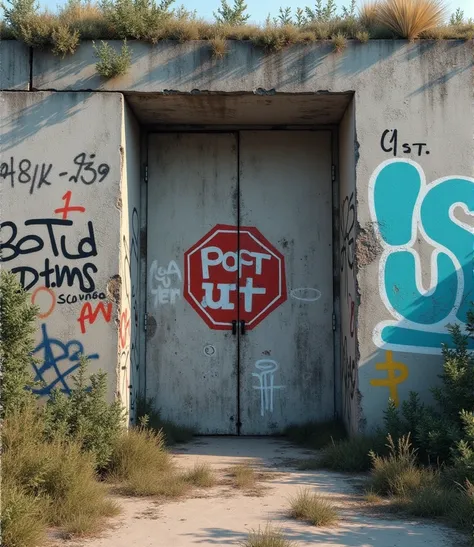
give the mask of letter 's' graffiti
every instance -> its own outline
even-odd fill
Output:
[[[379,287],[382,300],[393,319],[379,323],[374,330],[374,343],[387,349],[419,353],[440,353],[442,343],[451,344],[450,336],[446,329],[447,324],[459,324],[464,330],[469,304],[474,299],[473,256],[473,227],[461,219],[474,214],[474,178],[452,175],[427,184],[422,167],[410,160],[395,159],[383,162],[372,175],[369,185],[369,200],[372,216],[384,250],[379,262]],[[430,264],[431,282],[428,288],[423,287],[421,259],[416,244],[420,236],[432,247]]]
[[[100,355],[96,354],[86,355],[82,343],[77,340],[71,340],[66,343],[54,338],[50,338],[47,331],[47,327],[44,322],[41,326],[41,340],[32,353],[33,358],[38,360],[39,364],[33,360],[32,364],[35,375],[35,381],[43,383],[39,388],[32,390],[39,395],[48,395],[54,387],[67,394],[71,393],[68,383],[68,377],[72,373],[79,367],[81,354],[85,356],[90,360],[98,359]]]

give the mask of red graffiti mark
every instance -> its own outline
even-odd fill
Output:
[[[69,189],[64,195],[62,199],[65,203],[63,208],[54,209],[54,213],[62,213],[62,219],[68,219],[68,213],[73,212],[81,212],[81,213],[85,212],[85,208],[81,206],[70,206],[71,196],[72,198],[72,193]]]
[[[120,344],[120,348],[123,349],[126,347],[130,328],[130,323],[129,310],[125,309],[122,313],[120,319],[119,330]]]
[[[84,334],[86,331],[86,321],[91,325],[95,322],[100,312],[101,312],[106,322],[110,322],[111,318],[112,310],[112,303],[108,303],[106,308],[103,302],[100,302],[94,311],[90,302],[84,304],[81,310],[79,318],[77,319],[80,324],[81,328],[81,332]]]
[[[48,317],[54,311],[56,303],[56,297],[55,293],[51,289],[44,286],[39,286],[41,287],[36,288],[31,297],[31,301],[33,305],[36,305],[36,300],[39,292],[45,292],[49,294],[51,298],[51,302],[50,306],[47,311],[38,313],[38,318],[44,319]]]
[[[200,240],[184,253],[184,297],[211,329],[231,330],[237,317],[244,321],[247,329],[252,329],[279,306],[287,300],[284,256],[254,227],[239,227],[223,225],[217,225]]]
[[[348,299],[350,307],[350,333],[351,339],[354,335],[355,329],[355,303],[350,294],[349,293]]]

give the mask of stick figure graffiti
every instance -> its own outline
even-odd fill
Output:
[[[263,417],[266,411],[273,412],[274,390],[283,389],[286,387],[282,385],[274,385],[274,379],[275,373],[279,367],[277,361],[266,359],[256,361],[255,366],[260,372],[256,373],[252,373],[252,376],[258,378],[259,382],[259,386],[251,386],[256,390],[260,390],[261,402],[261,416]]]

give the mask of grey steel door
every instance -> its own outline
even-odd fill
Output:
[[[237,133],[191,134],[164,134],[151,136],[149,150],[148,214],[147,361],[147,394],[154,399],[164,418],[192,427],[200,434],[268,434],[280,432],[289,424],[332,418],[334,406],[333,338],[331,136],[328,131],[244,131]]]
[[[304,131],[292,132],[260,131],[240,133],[240,226],[255,226],[283,256],[287,288],[287,299],[255,327],[241,335],[239,353],[241,428],[241,434],[268,434],[280,432],[288,425],[333,418],[334,407],[334,373],[332,315],[333,311],[331,135],[328,131]],[[270,276],[276,275],[275,270],[270,270]]]
[[[185,272],[184,254],[192,248],[199,239],[217,224],[237,225],[237,138],[235,134],[178,134],[152,135],[149,140],[149,159],[147,251],[148,274],[147,285],[147,308],[148,316],[146,358],[146,394],[154,400],[156,408],[161,410],[162,416],[178,424],[191,427],[199,434],[232,434],[236,433],[237,411],[237,338],[228,330],[211,329],[185,298]],[[233,247],[237,249],[237,234],[227,236],[234,239]],[[236,284],[238,274],[230,272]]]

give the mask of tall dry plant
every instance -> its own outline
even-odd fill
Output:
[[[406,39],[413,40],[420,36],[421,33],[428,31],[443,24],[447,14],[447,8],[444,0],[385,0],[378,5],[377,12],[379,22],[392,30],[399,36]]]
[[[378,9],[380,4],[379,0],[368,0],[363,3],[359,8],[359,18],[361,23],[365,28],[369,28],[373,26],[378,23]]]

